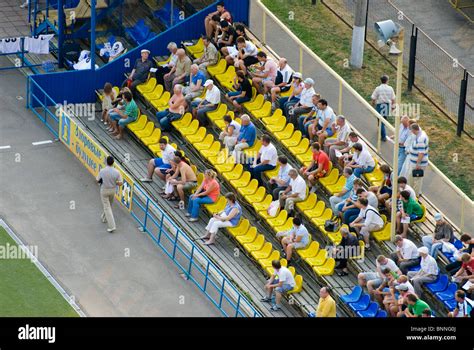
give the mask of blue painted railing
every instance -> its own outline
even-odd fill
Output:
[[[32,76],[29,76],[27,80],[27,95],[26,107],[32,111],[45,125],[57,138],[58,136],[59,124],[59,120],[58,116],[54,113],[56,110],[56,103],[35,81]],[[50,111],[53,107],[54,112]]]

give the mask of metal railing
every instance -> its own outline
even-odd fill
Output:
[[[274,14],[259,0],[251,1],[250,30],[259,37],[263,44],[278,57],[285,57],[292,68],[301,72],[304,77],[311,77],[315,80],[318,90],[331,105],[338,114],[344,114],[348,119],[353,129],[363,131],[358,133],[364,137],[372,146],[375,153],[388,164],[392,164],[393,152],[393,145],[388,142],[380,142],[380,129],[383,122],[388,134],[394,132],[394,127],[379,115],[370,103],[366,100],[351,86],[303,42]],[[465,219],[474,217],[474,202],[437,168],[433,163],[429,162],[425,178],[423,192],[428,199],[447,216],[460,231],[474,231],[474,222]]]
[[[46,126],[56,137],[58,137],[59,121],[58,117],[51,109],[56,110],[56,103],[42,88],[34,79],[31,75],[27,79],[27,96],[26,107],[32,111]]]

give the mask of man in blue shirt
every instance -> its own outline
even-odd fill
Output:
[[[250,121],[250,117],[246,114],[241,116],[241,127],[239,137],[238,135],[237,143],[234,148],[233,155],[237,164],[243,162],[241,158],[243,153],[242,151],[253,146],[255,142],[256,138],[256,128],[254,124]]]
[[[410,118],[407,116],[402,116],[401,121],[399,133],[399,141],[398,164],[398,175],[400,175],[403,165],[407,156],[405,143],[410,133]],[[390,138],[394,139],[394,135]]]
[[[197,97],[201,96],[204,89],[204,82],[206,81],[206,77],[204,73],[199,70],[198,64],[192,64],[190,70],[189,85],[183,89],[183,94],[185,95],[185,99],[189,107],[192,101]]]
[[[352,168],[346,167],[345,167],[343,171],[343,175],[346,179],[346,182],[341,192],[335,194],[335,195],[331,196],[329,200],[333,211],[337,211],[337,204],[341,203],[342,202],[350,196],[350,193],[353,187],[354,181],[356,177],[353,173],[353,172]]]

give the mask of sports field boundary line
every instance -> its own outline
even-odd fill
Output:
[[[74,298],[68,293],[40,261],[32,253],[29,249],[27,245],[24,244],[22,240],[1,217],[0,219],[0,226],[4,228],[9,235],[16,243],[27,255],[30,259],[40,271],[47,279],[56,289],[67,302],[76,312],[80,317],[88,317],[82,309],[76,302]]]

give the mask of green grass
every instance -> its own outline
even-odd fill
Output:
[[[396,70],[377,52],[369,46],[365,45],[364,68],[359,70],[353,70],[344,66],[345,60],[350,58],[352,30],[324,6],[318,2],[316,7],[311,6],[310,0],[263,0],[264,4],[301,40],[354,88],[362,96],[368,101],[375,85],[379,85],[378,77],[385,74],[395,78]],[[402,103],[415,103],[420,105],[421,113],[419,122],[430,138],[430,159],[444,174],[469,196],[474,200],[474,173],[471,169],[474,162],[474,142],[466,137],[458,138],[455,134],[456,130],[454,125],[443,115],[420,93],[413,91],[412,93],[404,92],[402,96]],[[267,36],[267,42],[271,45],[271,35],[270,32]],[[293,21],[288,15],[291,10],[294,15]],[[402,89],[406,92],[406,80]],[[392,78],[392,84],[396,83]]]
[[[75,311],[54,287],[29,259],[2,259],[0,262],[0,317],[79,317]],[[11,246],[17,246],[15,242],[8,234],[3,227],[0,227],[0,246],[6,247],[7,243]]]

